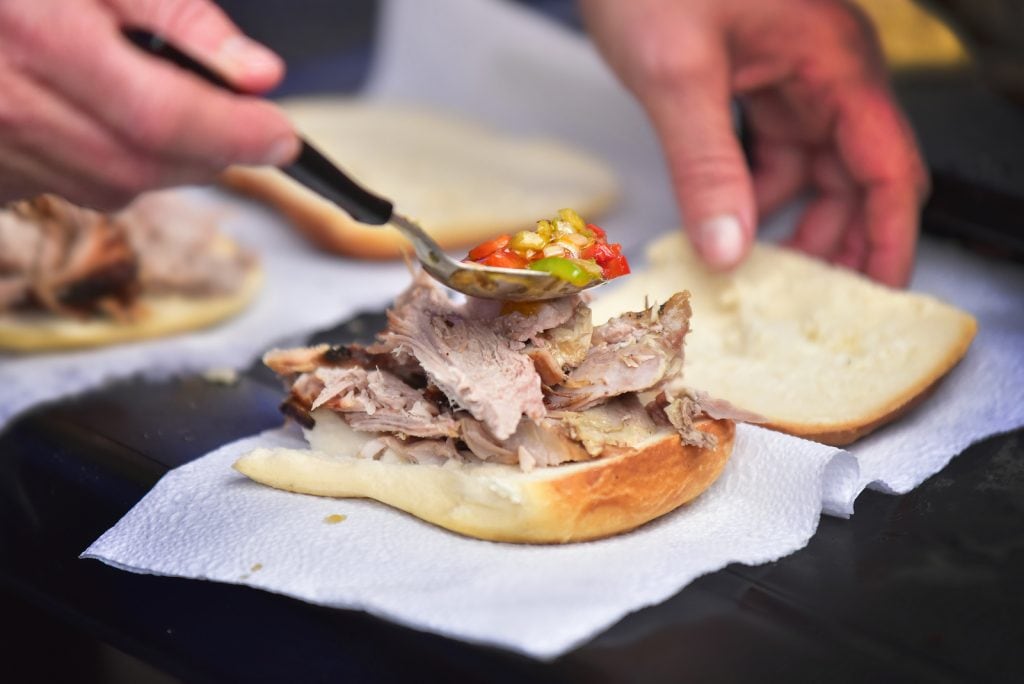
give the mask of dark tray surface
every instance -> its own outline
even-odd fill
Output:
[[[42,668],[74,667],[78,681],[90,681],[80,661],[46,659],[54,643],[21,624],[42,615],[54,624],[44,633],[67,641],[99,639],[184,681],[402,681],[678,681],[682,677],[725,679],[829,678],[853,682],[872,675],[915,680],[1014,680],[1024,676],[1021,648],[1023,597],[1017,583],[1024,574],[1024,466],[1020,430],[976,444],[912,493],[896,497],[865,491],[851,520],[824,518],[809,546],[777,562],[754,567],[735,565],[698,579],[664,604],[635,613],[582,647],[547,665],[492,648],[475,646],[403,628],[359,612],[325,609],[250,588],[126,573],[77,556],[139,500],[165,471],[233,439],[278,425],[279,385],[265,370],[254,368],[235,386],[215,385],[196,377],[165,383],[127,382],[34,411],[0,435],[0,587],[16,610],[6,612],[9,628],[26,632],[13,662],[38,675]],[[362,335],[380,325],[379,314],[356,319]],[[351,327],[325,337],[351,338]]]

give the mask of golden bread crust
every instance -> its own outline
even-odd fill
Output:
[[[745,262],[729,273],[712,272],[701,263],[680,230],[661,237],[649,246],[649,265],[635,269],[628,281],[596,298],[592,305],[597,322],[623,311],[643,296],[656,302],[683,288],[692,292],[693,310],[692,329],[686,340],[686,385],[763,417],[765,427],[835,446],[845,446],[902,416],[924,401],[965,355],[977,333],[977,320],[969,313],[927,294],[889,289],[849,271],[770,244],[756,244]]]
[[[279,103],[295,125],[324,155],[334,160],[369,190],[395,201],[397,211],[421,224],[443,249],[467,248],[495,236],[532,227],[535,221],[563,207],[571,207],[589,220],[594,221],[615,202],[620,186],[609,164],[586,151],[558,140],[511,135],[441,110],[337,96],[312,96],[283,99]],[[238,166],[227,169],[220,177],[221,185],[274,207],[316,246],[329,252],[366,259],[401,259],[408,243],[395,230],[355,222],[344,211],[274,168]]]
[[[661,433],[637,448],[622,454],[586,462],[539,468],[525,474],[516,466],[480,464],[439,466],[384,462],[345,456],[329,456],[312,450],[258,449],[235,462],[235,469],[257,482],[284,490],[321,496],[372,498],[441,527],[471,537],[495,541],[550,544],[592,540],[630,531],[687,503],[706,490],[720,476],[734,445],[735,423],[725,420],[699,422],[698,429],[716,435],[716,447],[709,450],[682,444],[676,432]]]
[[[204,297],[189,297],[177,295],[143,296],[138,302],[140,310],[133,321],[119,321],[111,319],[96,319],[80,320],[47,312],[17,313],[0,313],[0,350],[24,353],[101,347],[116,344],[164,337],[179,333],[207,328],[237,315],[255,298],[262,286],[263,272],[258,263],[253,263],[242,286],[232,294]]]

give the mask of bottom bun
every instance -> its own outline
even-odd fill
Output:
[[[629,452],[586,462],[538,468],[526,473],[516,466],[449,462],[443,466],[399,462],[394,459],[373,460],[355,457],[352,444],[330,456],[322,451],[279,448],[254,450],[238,459],[233,467],[249,478],[275,488],[299,493],[342,498],[371,498],[446,529],[472,537],[495,541],[531,543],[562,543],[596,539],[629,531],[665,514],[696,498],[718,478],[733,448],[735,425],[731,420],[711,420],[699,422],[697,428],[716,437],[716,447],[707,449],[682,444],[676,432],[659,432]]]
[[[84,320],[43,312],[0,314],[0,350],[23,352],[34,352],[96,347],[167,336],[178,333],[206,328],[236,315],[254,299],[262,284],[262,270],[254,264],[238,291],[227,295],[193,297],[178,295],[143,296],[139,301],[140,312],[133,320],[94,319]]]

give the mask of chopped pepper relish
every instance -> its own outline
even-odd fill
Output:
[[[465,261],[491,266],[509,268],[524,268],[546,272],[581,288],[596,280],[609,280],[629,273],[630,269],[618,243],[608,243],[605,232],[598,226],[586,223],[573,209],[561,209],[554,219],[537,221],[535,230],[523,230],[512,235],[506,234],[485,242],[469,251]]]

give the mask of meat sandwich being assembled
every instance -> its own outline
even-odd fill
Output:
[[[682,389],[683,350],[690,319],[689,293],[679,292],[661,303],[593,327],[587,302],[578,296],[528,305],[479,300],[459,302],[421,271],[388,312],[388,325],[372,345],[322,346],[270,351],[263,361],[287,381],[289,393],[281,408],[303,427],[310,449],[258,449],[238,459],[235,468],[255,481],[283,490],[323,496],[372,498],[447,529],[477,538],[513,542],[558,543],[593,539],[625,532],[676,509],[704,492],[719,476],[732,450],[735,426],[728,406]]]
[[[180,203],[160,193],[143,198],[119,214],[108,215],[77,206],[50,194],[0,208],[0,350],[24,352],[99,346],[166,335],[206,327],[238,313],[255,295],[262,279],[257,259],[217,230],[210,220],[182,211]]]

